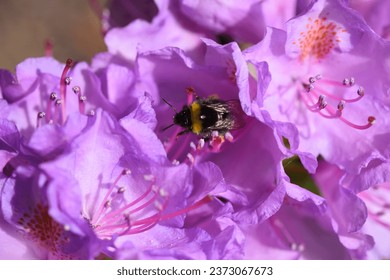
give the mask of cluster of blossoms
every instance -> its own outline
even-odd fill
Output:
[[[17,65],[15,73],[0,69],[0,259],[344,259],[390,259],[390,77],[390,1],[305,0],[287,1],[265,0],[219,1],[166,0],[144,1],[113,0],[100,14],[107,52],[96,55],[90,63],[68,60],[63,64],[51,57],[29,58]],[[193,133],[183,133],[180,126],[169,127],[176,112],[189,103],[194,90],[201,100],[215,94],[219,100],[239,102],[243,125],[224,134],[214,133],[205,140]]]

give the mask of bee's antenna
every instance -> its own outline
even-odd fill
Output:
[[[166,100],[162,97],[161,98],[166,104],[172,108],[175,113],[177,113],[177,111],[175,107],[172,106],[174,105],[172,105]],[[174,124],[170,125],[169,127],[166,128],[168,128]]]
[[[164,131],[176,124],[173,123],[169,125],[168,126],[163,128],[162,131]]]

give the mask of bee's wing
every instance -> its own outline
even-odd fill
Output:
[[[234,100],[229,100],[225,101],[233,118],[233,127],[230,129],[237,129],[241,128],[245,125],[247,116],[242,109],[240,101],[237,99],[232,99]]]

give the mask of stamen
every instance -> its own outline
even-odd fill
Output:
[[[79,103],[79,112],[82,114],[86,113],[85,112],[85,108],[86,96],[81,94],[81,88],[78,86],[74,86],[72,89],[75,94],[77,95]]]
[[[74,93],[78,96],[80,94],[81,90],[79,86],[74,86],[72,89]]]
[[[337,110],[342,111],[344,109],[345,105],[345,101],[341,100],[338,104],[337,106]]]
[[[314,77],[309,77],[309,83],[302,83],[303,89],[309,93],[306,97],[300,90],[299,92],[302,99],[310,111],[318,113],[325,118],[332,119],[339,119],[349,126],[360,130],[370,128],[375,121],[375,117],[371,116],[368,119],[368,123],[364,125],[355,124],[342,116],[342,112],[345,108],[346,103],[354,103],[359,101],[364,95],[364,89],[361,85],[356,89],[357,97],[355,98],[345,98],[341,96],[333,94],[324,89],[323,86],[331,86],[333,91],[334,88],[345,88],[346,87],[351,88],[355,86],[355,77],[344,78],[342,82],[332,81],[334,80],[323,79],[319,74]],[[337,103],[333,102],[329,105],[325,98],[329,98],[338,102]],[[311,105],[309,99],[313,100],[314,98],[318,98],[317,103]],[[317,85],[314,87],[314,82]]]
[[[57,98],[57,94],[54,92],[52,92],[49,97],[49,100],[47,104],[46,113],[46,120],[48,123],[51,119],[51,113],[53,104]]]
[[[229,132],[228,131],[225,135],[225,140],[226,138],[229,142],[233,142],[234,140],[234,139],[233,135]]]
[[[128,175],[130,171],[131,170],[125,169],[117,176],[117,177],[111,185],[108,190],[98,209],[94,214],[91,221],[92,224],[96,224],[100,217],[104,209],[105,207],[106,209],[106,204],[108,200],[109,195],[110,196],[118,182],[122,177]]]
[[[204,197],[204,198],[197,202],[185,208],[175,212],[169,214],[163,215],[160,219],[161,221],[173,218],[184,214],[188,212],[196,209],[208,203],[213,200],[213,197],[209,195],[208,195]]]
[[[204,149],[203,148],[205,144],[205,141],[202,137],[198,142],[198,150]]]
[[[49,39],[48,38],[45,42],[44,51],[46,57],[53,57],[53,44],[51,40]]]
[[[66,118],[66,89],[67,85],[69,85],[71,81],[71,78],[66,76],[72,66],[73,62],[72,59],[67,59],[66,62],[66,64],[62,73],[60,81],[60,91],[61,99],[63,100],[62,105],[62,123],[64,123]]]
[[[351,122],[342,117],[340,117],[340,121],[341,120],[348,125],[356,129],[362,130],[370,128],[375,122],[376,121],[375,117],[371,116],[368,118],[367,124],[363,125],[358,125]]]
[[[101,221],[102,223],[119,215],[124,212],[124,211],[137,204],[147,197],[153,190],[154,189],[154,185],[152,184],[150,184],[148,189],[140,196],[136,199],[130,203],[129,203],[124,206],[113,211],[106,215],[105,216]]]
[[[219,152],[222,145],[225,141],[225,137],[223,136],[218,136],[218,132],[215,131],[216,133],[213,132],[212,135],[214,135],[210,141],[209,142],[210,151],[213,152]]]
[[[197,149],[197,148],[194,142],[190,142],[190,146],[193,151],[196,151]]]
[[[194,165],[195,160],[194,156],[190,153],[189,154],[188,152],[187,157],[192,165],[193,163]]]
[[[197,93],[196,95],[195,91],[193,87],[188,87],[186,88],[187,100],[187,104],[190,105],[193,101],[194,97],[197,97]]]
[[[361,86],[360,85],[357,91],[357,94],[362,97],[363,97],[365,92],[363,87]]]
[[[320,95],[318,101],[318,105],[320,110],[323,109],[325,109],[327,105],[327,100],[326,102],[325,97],[324,95]]]
[[[62,107],[63,103],[61,99],[57,99],[58,100],[55,100],[54,114],[53,118],[53,122],[56,123],[57,123],[57,122],[60,118],[60,107]]]
[[[46,115],[45,112],[39,112],[37,115],[37,127],[38,129],[41,125],[41,122],[43,121],[41,121],[45,116]]]
[[[151,174],[147,174],[149,175],[144,175],[144,180],[147,181],[155,181],[155,176]]]
[[[82,114],[86,113],[85,112],[85,107],[86,99],[87,99],[85,95],[80,95],[79,98],[79,112]]]

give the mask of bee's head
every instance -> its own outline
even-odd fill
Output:
[[[174,124],[178,125],[184,128],[191,128],[192,124],[191,117],[191,112],[189,107],[188,106],[184,106],[182,110],[174,115],[174,116],[173,120]]]

